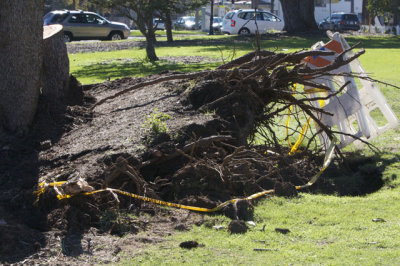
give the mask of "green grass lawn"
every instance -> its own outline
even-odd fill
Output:
[[[126,259],[121,263],[131,265],[177,264],[250,265],[302,264],[347,265],[400,265],[400,134],[392,130],[371,141],[384,152],[376,157],[368,150],[361,152],[361,156],[370,157],[375,164],[382,166],[384,185],[379,191],[365,196],[345,197],[330,195],[301,193],[300,197],[291,199],[276,197],[266,198],[256,203],[254,223],[257,225],[244,235],[231,235],[224,230],[217,231],[205,225],[193,227],[192,231],[174,234],[163,243],[155,245],[149,245],[144,249],[138,250],[133,254],[126,254]],[[219,63],[204,63],[190,64],[176,63],[172,64],[167,61],[152,63],[146,61],[144,49],[132,49],[119,51],[70,55],[71,71],[84,84],[104,81],[108,76],[113,79],[128,76],[141,76],[168,70],[187,72],[216,67]],[[170,47],[164,46],[156,48],[157,56],[201,56],[221,60],[230,60],[254,49],[254,40],[221,35],[190,37],[179,46]],[[400,37],[346,37],[351,44],[361,41],[367,53],[359,58],[363,66],[374,78],[400,86]],[[262,48],[280,52],[291,52],[308,48],[321,38],[284,37],[262,41]],[[400,117],[400,89],[379,85],[395,113]],[[228,225],[229,218],[218,216],[205,216],[206,224]],[[188,240],[195,240],[204,246],[190,250],[179,249],[179,243]],[[285,235],[274,232],[275,227],[289,228],[291,232]],[[372,222],[376,218],[382,218],[386,222]],[[254,248],[271,249],[264,251],[253,251]],[[353,147],[348,147],[345,151],[352,151]],[[328,172],[321,178],[328,178]]]
[[[173,30],[172,33],[174,35],[204,35],[208,33],[206,32],[194,30]],[[144,37],[140,31],[138,30],[131,30],[130,36],[135,37]],[[155,32],[156,36],[164,36],[166,35],[166,31],[164,30],[158,30]]]

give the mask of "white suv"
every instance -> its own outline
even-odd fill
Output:
[[[255,9],[244,9],[242,10],[234,10],[226,14],[223,20],[222,31],[223,33],[232,34],[237,34],[244,35],[255,34],[257,27],[260,34],[264,33],[269,30],[276,30],[281,31],[284,26],[283,20],[272,13],[260,10],[258,9],[255,17]],[[256,20],[254,19],[256,16]]]

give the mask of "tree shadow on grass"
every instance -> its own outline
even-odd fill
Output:
[[[391,165],[399,161],[400,159],[400,155],[391,153],[368,156],[363,155],[359,152],[345,153],[345,163],[340,163],[334,162],[327,169],[315,185],[311,188],[312,192],[326,194],[335,194],[341,196],[363,196],[377,191],[386,185],[390,187],[396,187],[392,182],[398,178],[396,173],[391,174],[391,176],[385,179],[383,176],[384,171]]]
[[[238,49],[247,50],[256,47],[256,40],[255,36],[241,36],[233,35],[225,38],[217,39],[208,39],[205,36],[204,39],[182,40],[176,40],[172,43],[164,42],[158,42],[157,46],[161,47],[192,46],[198,46],[205,50],[231,49],[235,47]],[[293,49],[297,50],[308,49],[317,42],[321,41],[328,42],[329,39],[325,33],[320,33],[316,34],[296,35],[274,34],[260,35],[260,44],[262,49],[274,50],[280,48]],[[383,49],[394,48],[400,48],[400,36],[367,36],[345,35],[345,39],[352,45],[361,42],[360,47],[368,49],[369,48],[379,48]]]
[[[73,72],[72,74],[78,77],[90,78],[104,80],[111,79],[120,78],[128,76],[132,76],[139,77],[162,72],[169,71],[187,72],[198,71],[203,70],[207,68],[212,68],[216,67],[219,63],[205,63],[187,64],[167,63],[163,62],[157,63],[130,62],[126,63],[113,61],[109,63],[99,63],[88,66],[82,68]]]

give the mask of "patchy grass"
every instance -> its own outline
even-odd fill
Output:
[[[313,264],[346,265],[360,264],[371,265],[381,264],[390,265],[397,264],[400,253],[400,227],[398,210],[400,206],[400,189],[386,189],[382,191],[365,197],[338,197],[334,196],[301,194],[299,198],[289,199],[274,197],[265,199],[258,203],[255,212],[255,220],[256,226],[244,235],[231,235],[225,230],[218,231],[205,225],[224,225],[226,228],[230,220],[221,216],[212,217],[208,216],[204,225],[199,227],[195,226],[190,232],[180,233],[169,238],[167,244],[155,246],[150,246],[143,250],[139,250],[134,254],[129,254],[129,258],[123,264],[137,264],[142,263],[146,265],[165,264],[174,265],[184,263],[188,264],[239,265]],[[190,250],[180,249],[179,242],[194,240],[205,246]],[[288,228],[291,232],[287,234],[276,233],[274,228]],[[386,222],[372,222],[377,218],[381,218]],[[269,249],[265,251],[254,251],[255,248]]]

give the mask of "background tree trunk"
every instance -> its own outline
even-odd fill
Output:
[[[153,62],[159,60],[159,59],[156,54],[154,45],[155,43],[155,38],[148,35],[146,35],[146,53],[149,60]]]
[[[362,16],[361,23],[365,25],[368,25],[369,23],[369,12],[367,8],[368,2],[368,0],[363,0],[362,5]]]
[[[284,30],[285,30],[289,33],[295,33],[300,32],[313,31],[318,29],[317,25],[315,21],[314,12],[314,0],[281,0],[281,2],[285,24]]]
[[[156,54],[154,44],[155,46],[156,41],[155,30],[153,27],[153,16],[151,15],[150,17],[150,14],[147,18],[146,22],[147,26],[147,32],[145,32],[146,42],[146,53],[149,60],[153,62],[159,60]]]
[[[42,91],[42,95],[46,96],[49,99],[56,101],[67,96],[69,87],[69,61],[67,49],[64,39],[63,29],[61,25],[53,25],[49,26],[45,26],[44,29],[43,52],[43,65],[41,81]]]
[[[172,22],[171,15],[168,11],[166,14],[165,24],[165,28],[167,37],[167,42],[173,42],[172,27]]]
[[[43,14],[44,0],[0,0],[0,7],[0,96],[0,126],[12,131],[22,134],[26,132],[34,117],[36,111],[40,88],[40,73],[42,65]]]

